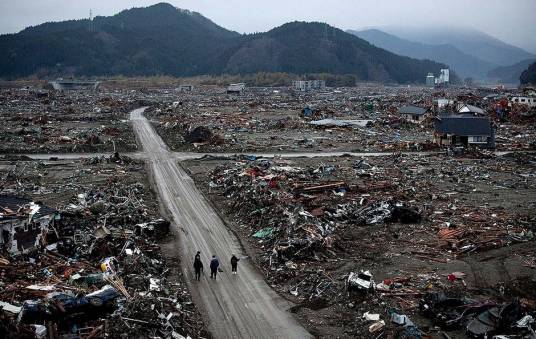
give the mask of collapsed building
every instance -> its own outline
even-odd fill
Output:
[[[9,252],[13,254],[25,253],[39,245],[41,241],[55,221],[60,219],[59,213],[54,209],[29,199],[6,195],[0,195],[0,244]]]

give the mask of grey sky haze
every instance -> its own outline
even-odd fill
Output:
[[[322,21],[342,29],[359,29],[365,27],[375,27],[399,25],[424,26],[436,25],[449,26],[466,26],[475,28],[513,45],[521,47],[536,54],[536,0],[350,0],[175,0],[167,0],[174,6],[199,12],[223,27],[243,33],[262,32],[290,21]],[[152,0],[94,0],[90,1],[76,0],[0,0],[0,34],[17,32],[28,26],[35,25],[48,21],[87,18],[92,8],[94,15],[110,16],[122,10],[134,7],[142,7],[160,2]]]

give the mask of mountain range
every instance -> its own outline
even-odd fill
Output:
[[[526,64],[536,56],[520,48],[508,44],[477,30],[465,28],[449,28],[445,27],[437,28],[420,29],[404,27],[387,27],[383,29],[368,29],[359,31],[349,30],[348,32],[366,40],[372,44],[398,54],[420,59],[428,59],[448,64],[454,70],[462,77],[468,77],[506,82],[518,82],[522,69],[513,65],[519,63]],[[502,74],[500,78],[495,77],[498,73]],[[506,69],[500,69],[507,66],[513,66]]]
[[[501,83],[518,83],[520,80],[520,76],[532,63],[536,62],[536,58],[530,59],[523,60],[513,65],[509,66],[501,66],[491,70],[487,74],[487,78]]]
[[[476,29],[464,26],[454,27],[450,27],[440,26],[420,28],[409,26],[402,27],[398,26],[385,27],[386,32],[396,35],[407,40],[416,41],[428,44],[451,44],[465,53],[472,55],[482,60],[501,66],[508,66],[525,59],[529,59],[536,56],[520,48],[507,43]]]
[[[159,75],[188,76],[206,74],[240,74],[262,72],[283,72],[296,74],[317,73],[351,74],[359,80],[404,83],[423,83],[428,72],[438,73],[446,64],[428,60],[419,60],[389,52],[353,35],[323,23],[291,22],[263,33],[251,34],[240,34],[221,27],[198,13],[178,9],[168,4],[161,3],[150,7],[130,9],[110,17],[97,17],[92,20],[75,20],[44,24],[28,28],[18,33],[0,36],[0,76],[7,79],[34,75],[49,77],[62,75],[89,76],[114,75]]]

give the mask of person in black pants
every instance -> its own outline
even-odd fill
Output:
[[[231,258],[231,260],[232,274],[236,275],[237,273],[237,269],[238,261],[241,260],[234,255],[236,254],[233,254]]]
[[[213,255],[210,264],[211,274],[211,278],[212,278],[216,279],[216,277],[218,270],[219,264],[219,260],[217,259],[215,255]]]
[[[195,259],[194,260],[195,280],[200,281],[200,276],[203,270],[203,265],[199,256],[196,255]]]

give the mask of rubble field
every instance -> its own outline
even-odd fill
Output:
[[[15,153],[19,154],[32,153],[70,153],[126,151],[137,151],[135,137],[128,123],[128,112],[133,109],[139,107],[137,100],[126,91],[115,90],[104,92],[82,91],[71,91],[66,93],[41,89],[36,87],[21,87],[17,88],[0,88],[0,117],[3,122],[0,128],[0,153]]]
[[[175,255],[162,250],[174,239],[169,232],[170,223],[161,217],[156,199],[150,187],[144,163],[116,154],[109,156],[92,157],[78,160],[55,160],[39,161],[16,155],[0,156],[0,201],[14,195],[33,201],[28,205],[21,205],[18,210],[0,209],[3,218],[37,218],[28,210],[37,207],[57,210],[53,225],[39,234],[37,246],[15,254],[5,248],[0,254],[0,318],[0,337],[17,338],[116,338],[123,337],[210,338],[200,314],[193,303],[181,273],[180,264]]]
[[[268,282],[283,296],[297,305],[291,310],[314,336],[321,338],[457,338],[504,334],[511,338],[532,338],[536,313],[536,190],[535,171],[536,157],[532,154],[509,154],[502,156],[491,156],[475,153],[466,157],[405,155],[358,158],[349,157],[327,158],[266,159],[249,156],[226,160],[214,157],[181,162],[228,225],[241,239],[247,253],[264,274]]]
[[[247,88],[239,94],[228,94],[222,86],[195,86],[192,91],[182,91],[177,80],[158,86],[151,82],[105,81],[100,90],[58,92],[32,83],[0,84],[0,197],[0,241],[0,337],[100,338],[107,337],[211,338],[182,278],[174,237],[150,187],[144,163],[124,154],[139,151],[128,113],[138,107],[148,107],[144,113],[172,151],[209,153],[213,156],[180,162],[229,227],[238,235],[248,255],[277,292],[296,305],[290,310],[316,338],[493,338],[532,338],[536,336],[536,180],[536,109],[508,102],[521,90],[390,86],[364,83],[352,88],[330,88],[302,93],[288,88]],[[454,114],[485,122],[490,134],[456,134],[459,125],[445,131],[449,145],[438,146],[437,121]],[[380,157],[260,158],[252,154],[297,152],[392,152]],[[32,160],[22,154],[103,153],[108,155],[76,160]],[[458,146],[471,138],[472,145],[493,142],[498,152]],[[423,111],[422,117],[409,117],[402,109]],[[247,154],[230,158],[214,156],[223,152]]]
[[[531,126],[536,120],[535,110],[513,109],[507,119],[499,117],[496,109],[497,103],[485,96],[498,94],[493,91],[460,88],[436,89],[418,87],[363,85],[355,88],[330,88],[323,91],[297,92],[284,88],[247,88],[241,95],[226,94],[223,87],[201,87],[186,93],[160,89],[145,92],[145,98],[154,103],[146,113],[159,133],[172,150],[214,153],[221,152],[292,152],[315,151],[375,152],[384,151],[422,151],[437,150],[438,146],[434,142],[434,124],[433,115],[442,112],[455,112],[456,105],[468,102],[480,106],[496,125],[496,150],[535,150],[536,131]],[[398,108],[408,104],[416,105],[428,110],[432,114],[419,123],[407,122],[398,112]],[[438,99],[449,102],[450,106],[438,107]]]
[[[498,151],[536,150],[536,130],[532,127],[536,120],[535,112],[519,106],[507,108],[508,114],[500,110],[503,96],[512,94],[487,89],[451,88],[445,89],[365,84],[352,88],[328,88],[324,91],[297,92],[287,88],[248,88],[241,94],[226,94],[225,87],[199,86],[189,93],[170,87],[137,88],[135,83],[130,89],[111,82],[98,91],[79,91],[59,92],[28,85],[19,87],[0,86],[0,115],[4,121],[0,136],[0,153],[53,153],[104,152],[116,150],[121,152],[136,151],[135,137],[128,123],[128,111],[143,106],[149,107],[145,113],[171,150],[214,153],[223,152],[302,152],[307,151],[356,152],[405,151],[431,151],[440,149],[434,141],[434,116],[442,112],[455,113],[458,105],[469,103],[481,107],[485,115],[490,116],[496,127],[496,147]],[[415,123],[405,120],[398,111],[403,105],[417,105],[430,113],[422,122]],[[439,108],[439,101],[450,103]]]

